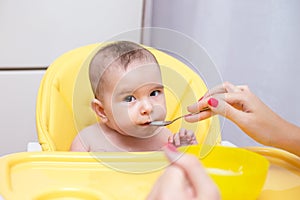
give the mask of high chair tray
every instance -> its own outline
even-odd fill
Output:
[[[289,200],[293,200],[300,199],[300,158],[297,156],[289,153],[285,151],[273,148],[257,147],[249,147],[245,149],[247,149],[262,155],[268,159],[270,163],[270,167],[268,173],[267,178],[261,193],[258,199],[261,200],[280,200],[284,199]]]
[[[154,183],[165,168],[169,164],[162,152],[132,153],[88,153],[66,152],[24,152],[8,155],[0,158],[0,193],[6,200],[44,200],[75,199],[145,199],[152,187]],[[250,148],[247,150],[238,148],[220,147],[214,148],[210,155],[202,160],[205,167],[218,186],[221,192],[222,199],[258,199],[278,199],[298,199],[300,192],[300,162],[298,158],[284,152],[279,151],[267,148]],[[197,148],[189,148],[188,153],[197,153]],[[267,158],[270,162],[270,168],[268,172],[269,164]],[[268,174],[267,180],[265,179]]]

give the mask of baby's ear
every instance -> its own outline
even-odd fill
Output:
[[[97,115],[98,116],[100,117],[101,121],[105,123],[106,121],[107,123],[107,117],[105,112],[103,106],[102,102],[97,99],[93,99],[91,103],[91,106],[94,111]]]

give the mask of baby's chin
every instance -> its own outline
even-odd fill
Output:
[[[143,128],[142,129],[142,130],[138,128],[132,131],[129,131],[132,133],[128,134],[129,135],[136,138],[145,139],[150,138],[162,132],[163,127],[152,126],[148,125],[144,125],[139,127]],[[148,128],[144,128],[146,127],[148,126]]]
[[[144,134],[144,138],[149,138],[157,135],[163,132],[166,128],[164,127],[151,126],[152,128],[152,130]]]

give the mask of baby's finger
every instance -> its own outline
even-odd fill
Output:
[[[187,130],[183,128],[181,128],[179,132],[180,146],[188,145],[189,144],[187,136]]]
[[[198,144],[196,137],[193,137],[193,138],[190,142],[191,145]]]
[[[180,146],[180,138],[179,133],[178,133],[174,135],[173,139],[173,143],[176,147]]]
[[[186,132],[186,136],[191,139],[193,138],[194,134],[195,133],[191,130],[187,130]]]
[[[168,137],[168,143],[169,143],[173,144],[174,140],[173,139],[174,135],[172,135]]]
[[[197,144],[196,138],[194,132],[191,130],[187,130],[186,139],[188,143],[188,145],[195,144]]]
[[[181,128],[179,132],[179,137],[181,138],[185,138],[187,134],[187,130],[183,128]]]

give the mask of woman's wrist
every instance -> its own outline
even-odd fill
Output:
[[[278,129],[278,133],[276,134],[280,135],[274,144],[274,147],[280,148],[290,152],[297,155],[298,156],[300,156],[300,128],[297,126],[285,120],[282,120],[282,125],[280,129]]]
[[[278,116],[277,117],[276,121],[272,120],[270,122],[268,127],[266,127],[267,133],[269,135],[270,139],[268,144],[264,144],[266,145],[282,149],[300,156],[300,128]]]

